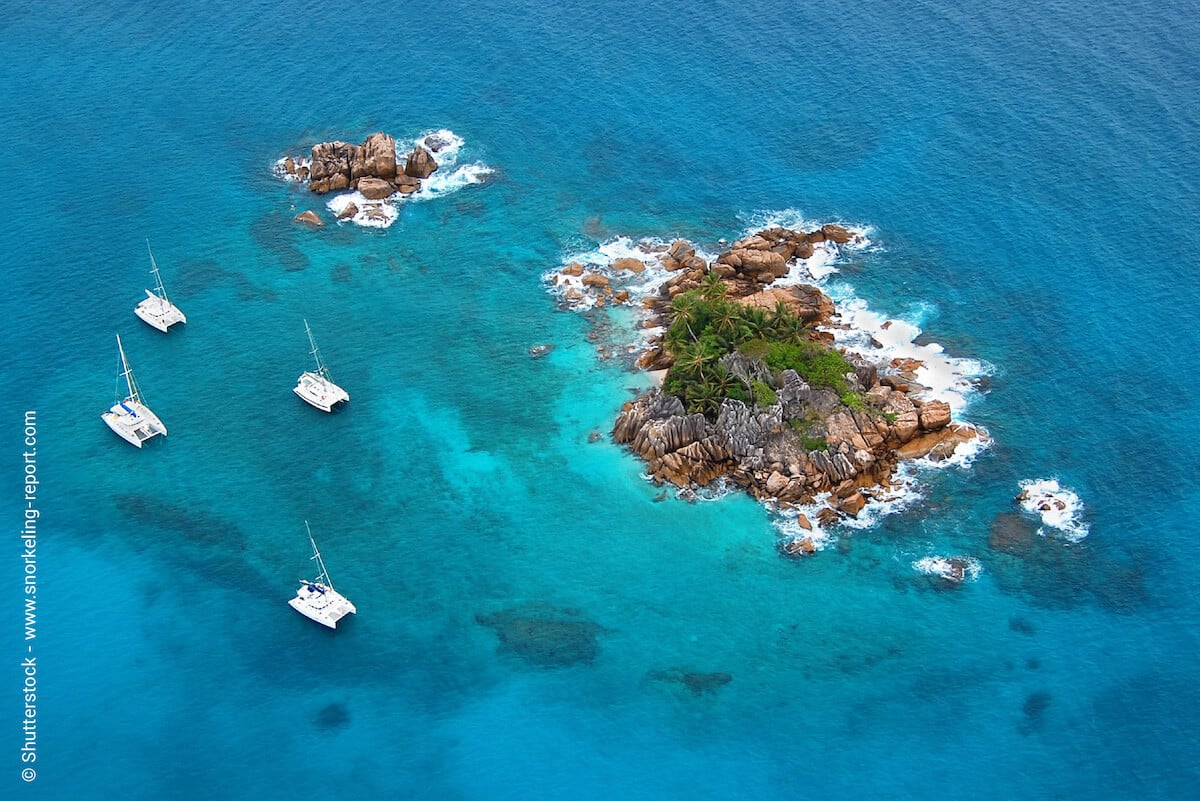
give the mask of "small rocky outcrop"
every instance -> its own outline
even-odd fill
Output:
[[[422,180],[429,177],[433,172],[437,170],[438,166],[431,153],[419,144],[407,157],[404,171],[405,175]]]
[[[437,153],[449,146],[451,142],[437,133],[427,135],[422,141],[422,144],[433,153]]]
[[[815,253],[814,244],[827,241],[842,244],[852,241],[854,235],[841,226],[830,224],[811,232],[804,232],[778,227],[767,229],[733,243],[730,249],[718,257],[717,264],[727,268],[720,271],[722,277],[746,280],[759,284],[769,284],[788,273],[788,264],[794,259],[808,259]]]
[[[645,269],[645,265],[641,260],[630,257],[617,259],[611,265],[614,270],[620,271],[622,270],[637,274],[642,273]]]
[[[315,228],[323,227],[324,223],[314,211],[307,210],[298,214],[294,218],[295,222],[306,224]]]
[[[293,180],[307,181],[309,190],[318,194],[355,190],[372,200],[379,200],[397,193],[408,195],[420,190],[422,181],[439,168],[432,153],[446,146],[446,142],[433,135],[425,137],[424,146],[418,144],[407,158],[402,169],[398,168],[395,138],[385,133],[377,132],[367,137],[360,145],[337,141],[319,143],[313,146],[310,159],[287,156],[281,164],[283,173]]]
[[[943,576],[944,580],[948,581],[954,584],[961,584],[964,580],[967,572],[968,564],[966,560],[960,557],[953,557],[947,560],[948,565],[948,569]]]
[[[341,191],[349,188],[351,180],[351,165],[355,160],[356,146],[340,141],[318,143],[312,147],[309,180],[309,190],[319,194],[333,191]]]
[[[396,144],[394,138],[384,133],[378,132],[372,134],[352,153],[350,181],[356,181],[363,178],[373,178],[387,181],[396,177]]]
[[[373,177],[363,177],[358,180],[357,189],[362,195],[369,200],[379,200],[388,197],[397,191],[396,187],[391,183],[382,179]]]

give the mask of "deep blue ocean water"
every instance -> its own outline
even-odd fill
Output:
[[[1190,3],[690,3],[270,3],[76,4],[8,3],[0,25],[6,175],[0,243],[9,289],[1,300],[6,546],[0,557],[0,779],[4,798],[347,799],[1067,799],[1192,798],[1199,778],[1198,595],[1196,398],[1186,374],[1200,349],[1194,319],[1200,296],[1200,24]],[[710,244],[783,211],[871,227],[873,245],[838,276],[883,314],[916,315],[929,338],[996,369],[967,414],[996,439],[971,467],[924,475],[922,501],[804,562],[780,557],[768,513],[747,498],[658,503],[636,460],[606,440],[588,442],[648,380],[596,355],[585,316],[557,311],[541,274],[615,236],[687,237]],[[324,206],[271,174],[274,160],[330,138],[358,141],[377,129],[408,139],[444,127],[463,138],[462,157],[494,168],[486,182],[404,207],[390,229],[296,226],[293,209]],[[1078,545],[1050,540],[1024,560],[988,548],[991,522],[1012,511],[1019,480],[1055,476],[1081,496],[1091,534]],[[502,647],[488,616],[512,611],[600,626],[592,662],[538,668]],[[118,441],[98,419],[111,399],[119,332],[144,391],[171,434],[140,452]],[[336,633],[323,630],[285,608],[307,556],[303,520],[310,520],[337,584],[360,608]],[[21,430],[26,409],[38,414],[37,637],[23,640]],[[306,360],[305,317],[352,404],[326,418],[289,392]],[[131,315],[146,279],[146,238],[190,323],[164,338]],[[978,557],[982,576],[954,592],[936,592],[911,569],[914,559],[946,551]],[[38,667],[36,780],[21,781],[22,660],[33,646]],[[730,683],[701,695],[663,677],[674,671],[728,672]],[[555,343],[548,358],[530,359],[529,345]]]

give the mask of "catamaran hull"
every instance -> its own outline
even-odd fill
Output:
[[[168,430],[157,416],[143,404],[128,400],[114,405],[110,410],[102,414],[102,419],[111,430],[123,439],[140,449],[145,441],[156,436],[166,436]]]
[[[337,623],[348,614],[356,614],[356,607],[347,599],[332,588],[319,583],[303,582],[297,591],[297,595],[288,602],[291,607],[306,617],[331,629],[336,629]]]
[[[148,297],[135,308],[135,314],[146,323],[157,330],[167,333],[172,325],[187,322],[186,317],[182,311],[173,304],[160,298],[149,290],[146,290]]]
[[[347,392],[339,386],[316,373],[310,371],[302,373],[294,390],[295,394],[307,403],[316,408],[328,413],[338,404],[348,402],[350,398]]]

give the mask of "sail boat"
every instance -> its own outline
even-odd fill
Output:
[[[331,380],[328,369],[321,358],[310,327],[305,319],[305,327],[311,347],[311,353],[316,363],[316,371],[306,371],[302,373],[294,390],[299,397],[311,405],[325,412],[332,412],[333,407],[340,402],[349,402],[349,394]]]
[[[154,328],[165,333],[173,325],[177,323],[186,323],[186,317],[180,309],[169,301],[162,281],[160,272],[147,239],[147,247],[152,266],[151,272],[155,278],[155,290],[146,290],[147,297],[135,308],[135,314],[145,322]]]
[[[158,417],[147,407],[142,399],[132,372],[127,360],[119,335],[116,336],[122,369],[117,379],[116,403],[106,412],[102,414],[102,419],[114,432],[140,449],[144,441],[158,435],[166,436],[167,429]],[[127,393],[122,400],[120,392],[120,378],[125,378]]]
[[[307,520],[305,524],[313,551],[312,559],[316,561],[320,569],[318,576],[312,580],[301,580],[296,596],[288,601],[289,605],[306,617],[330,628],[335,628],[339,620],[348,614],[356,614],[356,607],[347,599],[334,589],[323,560],[317,548]]]

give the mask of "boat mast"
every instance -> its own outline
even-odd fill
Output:
[[[165,287],[162,281],[160,272],[152,253],[148,239],[146,241],[148,251],[152,265],[152,274],[155,276],[156,282],[155,292],[158,296],[163,304],[167,303],[168,299],[166,294]]]
[[[323,378],[327,380],[331,380],[329,376],[328,370],[322,360],[310,327],[305,318],[304,322],[307,334],[310,341],[311,350],[311,354],[314,358],[317,366],[317,373]]]
[[[119,334],[116,336],[120,355],[122,367],[121,377],[125,378],[127,383],[128,393],[126,400],[131,400],[138,403],[142,402],[132,371],[128,363]]]
[[[305,520],[306,529],[312,546],[314,555],[311,558],[317,561],[320,568],[320,572],[317,578],[317,582],[321,583],[333,590],[334,588],[330,579],[328,573],[311,532],[308,521]]]

